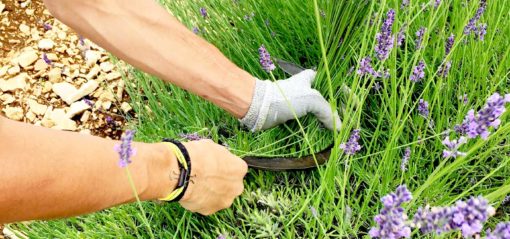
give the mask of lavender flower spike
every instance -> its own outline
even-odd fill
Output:
[[[429,116],[429,103],[426,101],[420,98],[418,106],[418,111],[420,115],[426,118]]]
[[[493,232],[489,230],[488,229],[487,234],[486,239],[510,239],[510,222],[502,222],[498,224]]]
[[[402,158],[401,166],[401,170],[404,171],[406,170],[406,166],[409,160],[411,155],[411,151],[410,147],[408,147],[405,149],[404,156]]]
[[[451,34],[450,37],[448,37],[445,47],[445,54],[448,55],[450,53],[455,41],[455,35],[453,34]]]
[[[480,7],[478,8],[476,13],[474,17],[470,19],[468,23],[464,29],[464,34],[468,35],[471,33],[476,31],[476,23],[478,22],[485,10],[486,5],[486,1],[484,0],[482,0],[480,4]]]
[[[422,27],[414,34],[417,36],[416,43],[416,49],[420,49],[421,47],[421,46],[423,39],[424,33],[425,35],[426,28]]]
[[[119,166],[121,167],[125,167],[132,162],[130,158],[136,154],[136,149],[131,146],[131,143],[134,137],[136,131],[132,130],[127,130],[121,139],[121,143],[114,146],[114,150],[119,154]]]
[[[183,133],[179,134],[179,138],[180,137],[189,141],[195,141],[203,139],[203,137],[202,137],[196,132],[192,133],[188,133],[188,134]]]
[[[498,128],[501,122],[500,117],[506,110],[505,104],[510,102],[510,94],[505,95],[504,97],[498,94],[499,93],[495,93],[489,97],[486,104],[480,111],[475,114],[474,110],[470,110],[466,116],[462,124],[455,127],[455,129],[458,133],[467,135],[470,139],[479,136],[483,139],[487,139],[490,133],[489,131],[489,127]]]
[[[440,66],[439,71],[439,75],[445,78],[447,77],[451,68],[452,61],[448,61],[446,62]]]
[[[379,214],[374,217],[374,221],[377,223],[377,227],[372,227],[369,232],[370,238],[392,239],[409,238],[411,234],[411,230],[407,222],[407,216],[404,211],[401,205],[406,202],[408,202],[412,199],[412,195],[408,190],[405,185],[400,185],[396,190],[396,191],[385,196],[381,199],[383,206]]]
[[[373,68],[371,64],[371,58],[369,57],[364,57],[360,62],[360,67],[357,71],[357,74],[361,76],[365,76],[363,75],[369,74],[376,77],[379,75]]]
[[[206,8],[202,7],[200,9],[200,14],[205,18],[207,18],[208,15],[207,10]]]
[[[459,147],[467,142],[467,140],[465,137],[461,137],[457,140],[450,140],[449,137],[447,137],[442,141],[443,145],[448,149],[443,150],[443,157],[445,158],[449,158],[451,157],[456,158],[459,156],[464,156],[467,154],[466,153],[458,151]]]
[[[377,43],[375,49],[377,56],[379,60],[383,61],[387,59],[394,45],[394,37],[392,34],[392,29],[395,18],[395,11],[392,9],[390,9],[387,14],[387,16],[382,25],[381,30],[380,32],[376,34],[376,39]]]
[[[425,71],[424,73],[425,65],[424,61],[420,61],[416,67],[414,68],[413,73],[410,78],[410,80],[414,82],[418,82],[425,77]]]
[[[361,147],[358,142],[360,138],[359,132],[361,131],[358,129],[355,130],[353,130],[350,137],[346,143],[343,143],[339,145],[340,149],[342,149],[346,155],[353,155],[360,150],[361,150]]]
[[[264,45],[260,45],[262,46],[258,49],[260,58],[260,63],[263,69],[268,73],[272,71],[276,68],[274,64],[271,59],[270,55]]]

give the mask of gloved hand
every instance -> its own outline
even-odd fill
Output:
[[[267,80],[256,80],[255,90],[250,107],[245,117],[240,120],[242,124],[246,126],[253,132],[270,128],[295,118],[292,110],[296,112],[297,117],[302,117],[308,113],[312,113],[323,123],[326,128],[333,130],[334,127],[333,120],[336,120],[336,129],[339,130],[341,126],[341,119],[336,111],[333,118],[330,105],[320,93],[311,87],[317,73],[312,70],[305,70],[285,80],[281,80],[274,82]],[[289,102],[292,107],[289,107]]]

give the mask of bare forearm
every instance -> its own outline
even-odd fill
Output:
[[[124,170],[118,166],[118,156],[113,148],[116,141],[108,140],[92,136],[53,130],[12,121],[0,117],[0,199],[0,223],[13,221],[62,217],[76,215],[95,211],[135,200]],[[155,199],[163,196],[170,191],[176,182],[172,182],[169,177],[171,170],[177,170],[175,160],[167,148],[159,144],[151,144],[135,143],[137,153],[129,167],[138,192],[142,200]]]
[[[252,76],[236,66],[225,57],[213,46],[194,34],[180,23],[153,0],[113,0],[93,1],[45,0],[49,8],[57,18],[96,43],[132,65],[192,92],[216,104],[239,118],[245,114],[249,107],[255,82]]]

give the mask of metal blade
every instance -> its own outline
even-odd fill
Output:
[[[293,75],[295,75],[305,70],[306,69],[294,63],[279,59],[275,59],[277,64],[282,70],[288,74]]]

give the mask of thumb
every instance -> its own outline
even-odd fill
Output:
[[[334,131],[335,127],[338,132],[342,126],[342,122],[337,111],[332,112],[331,107],[329,103],[317,90],[313,90],[312,97],[313,98],[310,102],[309,107],[309,112],[313,113],[318,119],[318,120],[322,122],[326,128]]]

